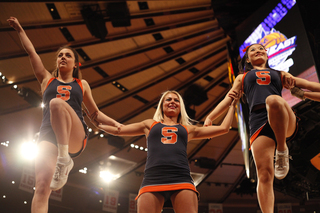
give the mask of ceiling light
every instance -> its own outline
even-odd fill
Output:
[[[116,179],[119,178],[119,175],[115,175],[111,173],[108,171],[100,171],[100,176],[104,181],[108,183],[108,182],[112,182],[111,181]]]
[[[24,158],[30,160],[35,158],[38,152],[37,144],[33,142],[24,142],[21,146],[21,153]]]

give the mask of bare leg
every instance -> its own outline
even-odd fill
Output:
[[[198,211],[198,200],[197,195],[194,191],[190,190],[182,190],[172,195],[171,198],[172,204],[174,209],[176,213],[197,213]]]
[[[40,142],[38,145],[39,153],[35,161],[35,178],[36,176],[35,190],[32,202],[31,213],[48,213],[48,207],[49,197],[51,193],[50,184],[55,168],[57,157],[57,148],[54,144],[47,142]]]
[[[292,110],[288,104],[282,97],[275,95],[271,95],[267,97],[266,102],[269,123],[274,132],[275,136],[277,140],[277,150],[279,151],[283,151],[287,149],[286,142],[286,137],[287,137],[291,136],[294,132],[296,127],[296,117]]]
[[[163,207],[164,201],[164,197],[158,193],[144,193],[138,198],[137,205],[137,212],[140,213],[161,213],[161,211]]]
[[[58,145],[68,145],[69,150],[64,150],[65,152],[75,153],[79,151],[82,147],[82,143],[85,137],[85,133],[81,122],[75,112],[68,103],[58,98],[55,98],[50,101],[51,122],[52,127],[56,135]]]
[[[274,157],[275,143],[272,139],[265,136],[260,136],[253,142],[252,147],[252,151],[256,166],[258,180],[257,189],[257,194],[260,207],[263,213],[274,213],[274,193],[273,189],[274,173],[274,169],[273,165]]]

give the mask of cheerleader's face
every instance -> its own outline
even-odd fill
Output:
[[[180,100],[178,96],[176,94],[172,93],[168,93],[164,98],[163,105],[163,113],[168,116],[170,117],[177,116],[180,114]]]
[[[250,47],[249,48],[247,54],[248,54],[247,63],[251,63],[253,67],[254,66],[256,65],[258,66],[262,64],[266,64],[266,63],[268,59],[267,52],[265,48],[261,45],[259,44],[255,44]]]
[[[72,51],[72,50],[65,48],[66,49],[62,49],[58,54],[57,59],[57,67],[58,67],[60,71],[68,71],[72,70],[76,67],[75,62],[75,57],[73,52]]]

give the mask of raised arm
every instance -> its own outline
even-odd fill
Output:
[[[210,126],[212,125],[212,121],[216,119],[218,117],[225,111],[226,111],[233,101],[233,98],[230,97],[230,93],[234,92],[240,95],[241,95],[240,92],[242,84],[242,80],[243,74],[239,74],[241,75],[238,75],[231,89],[226,95],[225,97],[214,109],[206,118],[204,124],[204,126]]]
[[[149,119],[148,119],[141,122],[130,124],[122,126],[119,128],[106,125],[102,124],[99,124],[98,127],[109,134],[120,136],[132,136],[145,135],[147,136],[149,132],[151,126],[154,121],[155,120]]]
[[[193,126],[193,128],[189,130],[190,135],[189,136],[190,140],[195,139],[203,139],[215,137],[224,134],[228,133],[233,120],[234,114],[235,106],[239,99],[240,95],[240,93],[233,92],[229,92],[229,93],[228,97],[232,99],[231,106],[230,104],[229,109],[223,121],[220,126],[213,126],[201,127]]]
[[[17,18],[13,17],[10,17],[10,18],[6,20],[8,21],[10,26],[14,28],[17,32],[19,36],[22,45],[29,56],[31,63],[33,69],[36,77],[41,85],[44,79],[47,79],[51,77],[51,75],[45,68],[42,62],[33,45],[20,24]]]
[[[113,126],[118,128],[122,125],[121,124],[103,113],[98,108],[93,98],[90,86],[86,80],[81,80],[83,87],[84,91],[83,102],[85,106],[86,113],[90,120],[92,124],[94,124],[97,128],[99,124],[101,124]]]

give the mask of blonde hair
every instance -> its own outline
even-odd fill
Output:
[[[182,124],[183,125],[192,125],[191,120],[187,114],[185,107],[184,102],[181,96],[178,92],[170,90],[164,92],[161,97],[159,102],[155,113],[153,119],[154,120],[158,122],[162,122],[164,121],[163,112],[163,106],[164,98],[167,94],[171,93],[177,95],[180,101],[180,113],[178,117],[178,123]]]

